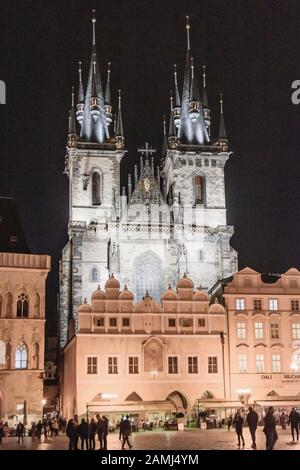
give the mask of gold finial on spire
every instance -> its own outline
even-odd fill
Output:
[[[118,92],[118,100],[119,110],[121,107],[121,89],[119,89]]]
[[[202,67],[203,71],[202,75],[203,77],[203,87],[206,87],[206,67],[204,64]]]
[[[190,29],[189,17],[187,14],[186,19],[186,23],[187,39],[187,49],[190,50],[190,33],[189,35]]]
[[[78,64],[79,80],[79,82],[82,82],[82,61],[79,61]]]

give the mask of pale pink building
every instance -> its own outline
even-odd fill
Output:
[[[225,356],[227,348],[226,317],[224,307],[217,303],[210,306],[208,295],[203,291],[194,289],[193,282],[186,275],[179,281],[176,290],[170,288],[162,294],[162,303],[157,302],[147,294],[138,303],[134,303],[134,296],[126,287],[121,291],[119,281],[111,275],[105,286],[104,291],[99,288],[92,294],[91,304],[86,302],[78,308],[78,332],[64,348],[64,371],[62,391],[62,413],[68,418],[75,414],[84,415],[87,411],[93,413],[100,412],[108,415],[111,420],[116,420],[124,413],[129,413],[139,419],[151,420],[164,419],[173,411],[183,412],[188,417],[195,409],[195,404],[200,398],[213,396],[222,400],[228,393],[228,362]],[[224,332],[224,342],[221,337],[220,332]]]
[[[271,403],[280,408],[300,405],[300,272],[296,269],[292,268],[280,276],[263,276],[259,273],[249,268],[245,268],[234,275],[232,281],[228,283],[224,289],[225,304],[228,317],[230,382],[230,395],[237,397],[243,395],[246,401],[255,402],[258,407],[265,408]]]

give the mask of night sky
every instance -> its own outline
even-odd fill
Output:
[[[198,1],[86,0],[76,1],[0,0],[0,79],[7,83],[7,104],[0,106],[0,194],[15,196],[30,249],[34,253],[46,253],[52,256],[53,269],[48,282],[47,312],[51,327],[55,327],[58,262],[61,251],[67,240],[68,180],[63,173],[71,86],[77,83],[77,61],[84,60],[84,79],[91,52],[91,9],[97,9],[97,48],[104,83],[106,61],[112,61],[112,89],[123,88],[123,114],[127,154],[122,163],[122,183],[126,185],[128,172],[138,160],[136,148],[147,141],[154,147],[160,149],[162,137],[162,114],[169,111],[169,92],[172,82],[173,63],[177,63],[181,80],[185,58],[185,15],[190,14],[192,52],[198,71],[204,62],[207,67],[208,95],[213,118],[213,131],[218,127],[218,93],[223,90],[227,131],[233,155],[226,166],[226,192],[229,224],[235,225],[235,234],[231,242],[239,254],[239,267],[249,266],[261,272],[283,272],[292,266],[300,268],[300,229],[299,218],[300,196],[300,105],[296,106],[291,103],[291,82],[300,78],[300,1],[238,1],[224,0]]]

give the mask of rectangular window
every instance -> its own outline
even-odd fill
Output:
[[[255,339],[262,339],[264,335],[263,328],[263,323],[259,322],[255,322],[254,327],[255,335]]]
[[[168,326],[171,327],[175,327],[176,325],[176,319],[175,319],[171,318],[173,319],[168,319]]]
[[[292,326],[292,339],[300,339],[300,323],[293,323]]]
[[[109,322],[110,327],[117,327],[117,318],[111,318],[110,317]]]
[[[198,320],[198,327],[205,327],[205,318],[201,318],[199,319]]]
[[[262,310],[262,303],[261,299],[254,299],[254,310]]]
[[[291,310],[295,311],[299,311],[299,301],[297,300],[291,300]]]
[[[269,299],[269,309],[272,310],[278,310],[278,299]]]
[[[168,368],[169,374],[177,374],[178,372],[178,357],[176,356],[169,356],[168,359]]]
[[[245,299],[241,298],[236,298],[235,300],[236,310],[245,310]]]
[[[272,357],[272,372],[281,372],[281,361],[280,354],[273,354]]]
[[[129,374],[137,374],[139,373],[138,366],[138,357],[136,356],[131,356],[133,357],[129,357]]]
[[[277,323],[271,323],[270,325],[271,335],[271,339],[279,339],[279,324]]]
[[[198,372],[198,357],[196,356],[192,356],[188,357],[188,373],[191,374],[197,374]]]
[[[100,318],[99,318],[96,320],[98,328],[99,327],[104,327],[104,318],[102,317]]]
[[[245,339],[246,337],[246,323],[242,323],[238,322],[237,325],[237,338],[241,339]]]
[[[217,356],[212,356],[208,357],[208,373],[218,373],[218,369]]]
[[[123,317],[122,322],[123,327],[129,327],[130,325],[130,319],[128,318],[124,318]]]
[[[91,357],[87,357],[87,374],[97,374],[97,357],[93,356]]]
[[[256,355],[256,372],[260,373],[265,371],[264,355],[262,354],[258,354],[260,355]]]
[[[243,373],[247,372],[247,355],[245,354],[238,354],[238,368],[240,373]]]
[[[108,374],[118,374],[118,358],[116,357],[109,357],[108,360]]]

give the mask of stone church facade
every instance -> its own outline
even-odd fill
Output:
[[[211,133],[211,118],[207,95],[205,67],[203,71],[202,94],[199,93],[198,80],[190,49],[190,24],[186,24],[187,40],[186,63],[183,80],[183,91],[179,93],[176,68],[174,72],[174,94],[171,98],[168,132],[164,123],[163,139],[159,165],[155,168],[154,151],[147,143],[140,151],[139,164],[135,165],[134,174],[128,176],[128,185],[120,190],[120,167],[126,160],[121,103],[121,93],[119,89],[117,113],[113,120],[112,101],[113,92],[110,88],[110,64],[108,68],[105,90],[102,85],[96,47],[96,18],[92,17],[93,35],[92,53],[86,87],[83,83],[81,62],[79,66],[79,83],[77,100],[72,92],[72,104],[69,116],[69,128],[65,171],[69,179],[69,240],[62,253],[60,276],[60,344],[62,348],[78,329],[78,308],[85,297],[89,299],[99,283],[102,287],[109,274],[114,273],[122,285],[127,285],[133,292],[137,301],[142,299],[146,291],[159,303],[161,294],[170,283],[174,288],[179,278],[185,273],[192,278],[196,286],[207,290],[219,280],[230,275],[237,270],[237,254],[229,244],[234,229],[226,223],[224,168],[230,154],[225,130],[222,98],[218,137],[212,138]]]

